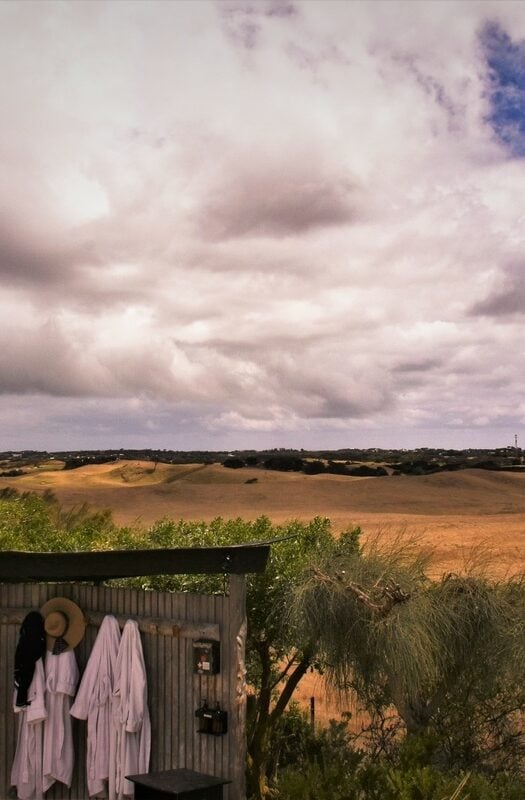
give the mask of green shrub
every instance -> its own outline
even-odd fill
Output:
[[[461,775],[440,772],[431,766],[406,769],[393,768],[384,762],[380,761],[360,766],[353,774],[348,774],[338,762],[322,766],[316,762],[305,765],[300,769],[296,767],[288,767],[279,775],[277,797],[281,800],[522,800],[525,796],[525,783],[519,779],[502,774],[493,781],[476,774]]]
[[[444,770],[431,763],[441,744],[436,736],[428,733],[409,736],[401,740],[388,754],[374,755],[356,746],[357,737],[350,732],[346,721],[331,721],[328,727],[313,729],[309,722],[307,713],[294,703],[276,728],[272,756],[276,760],[273,787],[278,800],[522,800],[525,796],[525,782],[518,777],[502,772],[491,779],[476,773]]]

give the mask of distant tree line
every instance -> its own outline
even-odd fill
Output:
[[[330,460],[326,463],[318,459],[310,460],[293,456],[278,455],[258,461],[255,456],[244,459],[237,457],[229,457],[224,460],[223,466],[234,469],[257,466],[265,469],[286,472],[302,472],[309,475],[318,474],[332,474],[354,476],[371,476],[375,477],[388,475],[388,471],[383,466],[352,465]]]
[[[476,457],[460,458],[456,451],[453,457],[437,458],[432,456],[406,457],[401,460],[385,460],[384,464],[371,465],[348,460],[340,460],[302,457],[293,453],[278,453],[268,456],[263,453],[259,456],[253,455],[243,457],[239,454],[229,456],[222,461],[224,467],[235,469],[240,469],[244,467],[257,467],[269,470],[285,472],[301,472],[308,475],[325,474],[343,475],[357,477],[381,477],[389,475],[428,475],[439,472],[447,472],[468,469],[480,469],[496,471],[523,471],[519,457],[493,458],[489,459]]]
[[[167,449],[139,449],[117,448],[101,450],[41,451],[0,452],[0,477],[16,477],[24,472],[13,471],[41,464],[43,460],[55,459],[64,463],[65,469],[69,470],[90,464],[101,464],[124,460],[148,461],[163,464],[210,464],[221,463],[230,468],[254,467],[282,471],[295,471],[310,475],[324,473],[357,476],[383,476],[387,473],[397,475],[426,475],[442,471],[452,471],[475,468],[497,471],[523,471],[525,467],[522,451],[517,447],[453,450],[438,448],[416,448],[412,450],[395,450],[375,448],[343,448],[335,450],[316,450],[277,448],[258,451],[254,450],[218,451],[178,451]]]
[[[91,464],[115,463],[117,459],[115,456],[94,455],[92,456],[82,456],[70,458],[66,458],[64,461],[64,470],[70,470]]]

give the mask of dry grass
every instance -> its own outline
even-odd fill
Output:
[[[380,530],[387,536],[406,530],[436,551],[436,571],[455,571],[475,550],[492,549],[500,574],[523,569],[525,562],[525,475],[471,470],[422,476],[397,476],[381,478],[356,478],[332,475],[305,476],[301,473],[281,473],[254,469],[231,470],[218,465],[170,465],[136,461],[123,461],[116,464],[92,465],[69,471],[36,470],[22,477],[0,479],[0,488],[10,485],[22,490],[52,490],[66,507],[89,503],[96,508],[112,508],[117,523],[130,524],[136,521],[148,524],[163,517],[206,520],[216,517],[253,519],[265,513],[277,524],[292,519],[308,520],[317,515],[330,517],[335,531],[358,524],[368,536]],[[256,477],[256,483],[245,483]]]

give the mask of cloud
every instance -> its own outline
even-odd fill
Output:
[[[321,80],[321,76],[322,68],[331,64],[342,66],[350,65],[352,61],[350,57],[344,53],[340,46],[329,40],[325,42],[314,42],[306,44],[302,41],[291,40],[285,44],[285,52],[293,63],[300,69],[308,71],[312,75],[315,80]]]
[[[0,278],[9,284],[30,287],[51,288],[74,282],[79,270],[88,263],[95,263],[96,257],[92,243],[80,239],[67,241],[69,237],[59,236],[58,240],[51,235],[33,230],[30,222],[25,223],[19,218],[12,221],[5,219],[3,225],[0,220]]]
[[[394,371],[401,373],[424,373],[434,369],[442,365],[440,360],[431,358],[427,358],[414,362],[405,362],[396,366]]]
[[[68,396],[87,397],[106,392],[110,393],[114,388],[112,377],[93,359],[79,348],[78,342],[70,339],[60,325],[51,320],[36,325],[20,324],[20,320],[11,325],[4,314],[4,323],[0,338],[0,383],[2,394],[28,394],[35,393],[56,396]]]
[[[260,45],[264,22],[269,19],[285,20],[294,17],[299,13],[298,4],[289,0],[243,0],[220,0],[216,5],[223,29],[230,40],[237,46],[248,51],[252,50]]]
[[[258,44],[261,30],[261,26],[258,20],[258,15],[255,7],[253,3],[241,2],[229,2],[219,4],[218,8],[222,21],[225,32],[234,44],[238,45],[248,50],[252,49]]]
[[[313,229],[349,224],[357,217],[358,190],[350,175],[338,174],[322,165],[322,155],[299,158],[294,154],[278,160],[262,153],[224,164],[218,177],[208,188],[208,195],[204,200],[198,220],[199,229],[214,240],[251,236],[279,237],[304,234]]]
[[[522,322],[521,239],[525,162],[495,134],[495,94],[519,69],[525,25],[512,2],[454,3],[454,26],[449,3],[335,3],[325,2],[49,4],[27,11],[25,5],[4,4],[0,10],[6,33],[0,59],[5,79],[1,90],[5,122],[0,131],[0,207],[8,209],[0,225],[0,408],[13,442],[37,437],[39,418],[52,446],[64,430],[67,441],[158,443],[224,447],[316,443],[320,446],[415,441],[430,436],[460,443],[460,427],[496,438],[523,418],[520,376],[525,365],[515,346]],[[17,397],[29,423],[21,423]]]
[[[474,316],[484,316],[496,318],[506,318],[525,315],[525,282],[522,264],[517,264],[506,268],[499,272],[495,283],[487,297],[473,305],[469,312]]]

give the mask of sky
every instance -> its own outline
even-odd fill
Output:
[[[506,447],[524,428],[525,202],[525,16],[523,3],[503,0],[375,1],[315,0],[74,0],[0,0],[0,450],[38,449],[159,448],[183,450],[378,447]]]

